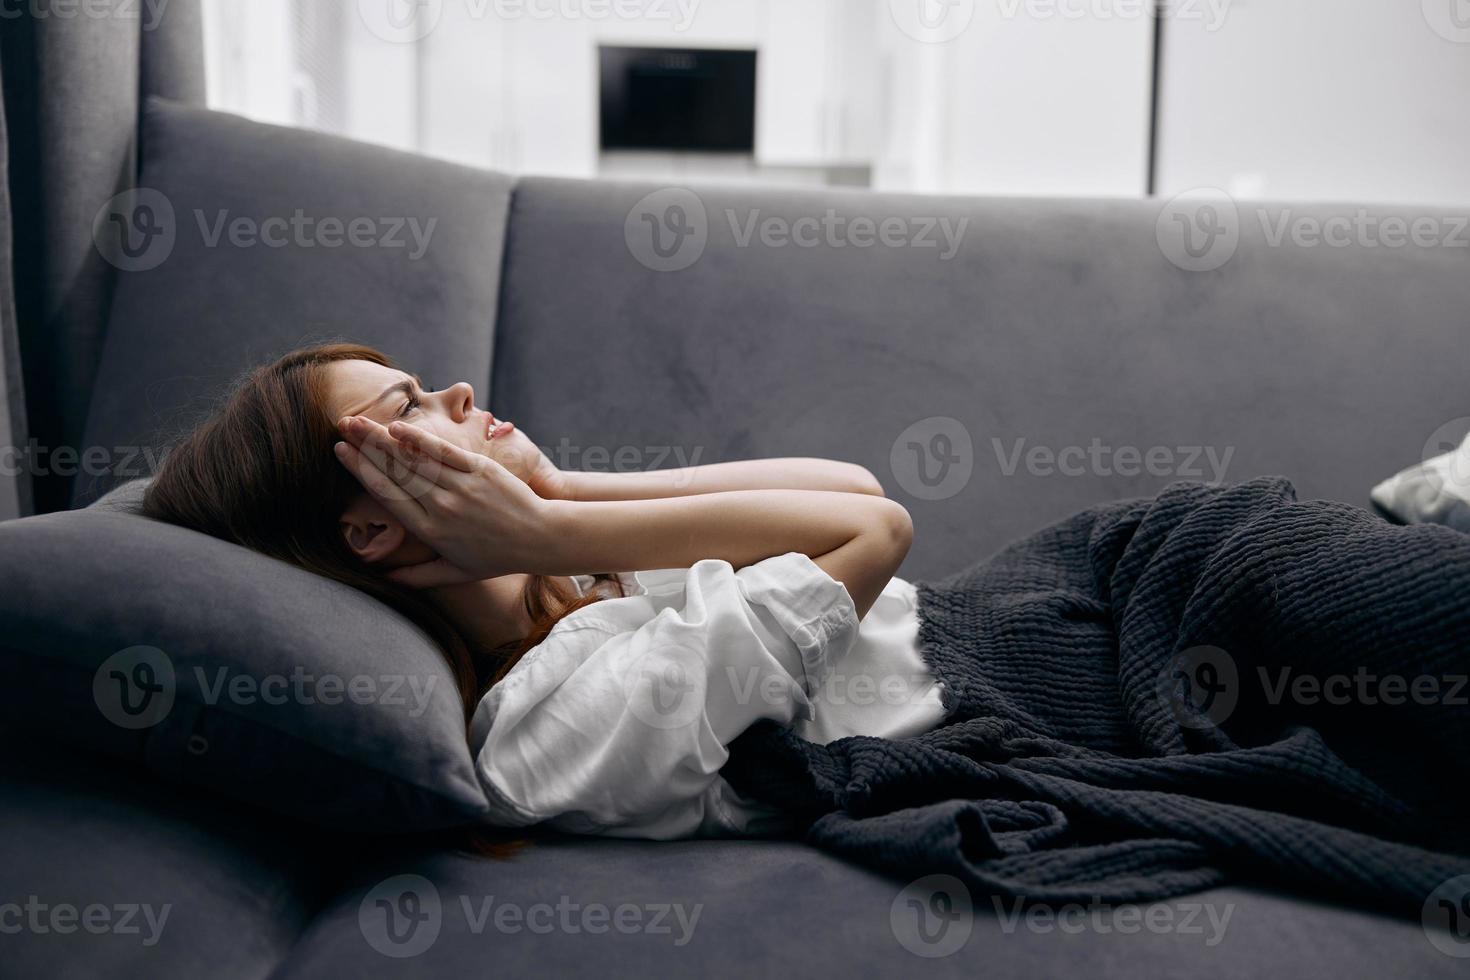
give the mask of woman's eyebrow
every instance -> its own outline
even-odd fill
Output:
[[[416,389],[423,387],[417,376],[413,376],[412,380],[405,379],[398,382],[384,390],[378,397],[358,411],[348,414],[360,416],[383,402],[395,394],[400,394],[407,398],[412,398]]]

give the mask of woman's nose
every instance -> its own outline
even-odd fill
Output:
[[[449,409],[456,421],[462,421],[474,411],[475,401],[475,393],[472,385],[467,382],[459,382],[446,389],[445,396]]]

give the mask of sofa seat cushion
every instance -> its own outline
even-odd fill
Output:
[[[739,840],[660,843],[573,838],[535,843],[507,863],[456,855],[402,853],[364,865],[309,929],[277,976],[283,980],[332,975],[563,977],[923,976],[927,978],[1022,977],[1286,976],[1295,980],[1463,976],[1464,960],[1450,957],[1432,944],[1418,922],[1257,890],[1225,887],[1146,906],[1032,906],[1026,911],[954,888],[954,879],[893,880],[792,842]]]

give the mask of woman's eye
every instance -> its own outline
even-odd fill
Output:
[[[396,418],[404,418],[419,407],[420,403],[416,398],[410,398],[399,412]]]

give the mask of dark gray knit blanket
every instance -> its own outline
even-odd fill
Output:
[[[1416,914],[1438,884],[1470,871],[1465,821],[1470,784],[1470,535],[1437,526],[1397,527],[1347,504],[1297,500],[1289,482],[1272,477],[1226,488],[1177,483],[1156,498],[1108,504],[1081,512],[946,580],[919,584],[922,654],[945,688],[946,722],[933,732],[909,739],[846,738],[822,747],[766,720],[740,736],[722,773],[738,790],[790,812],[810,843],[899,876],[949,871],[984,893],[1049,902],[1148,901],[1232,881],[1268,884]]]

